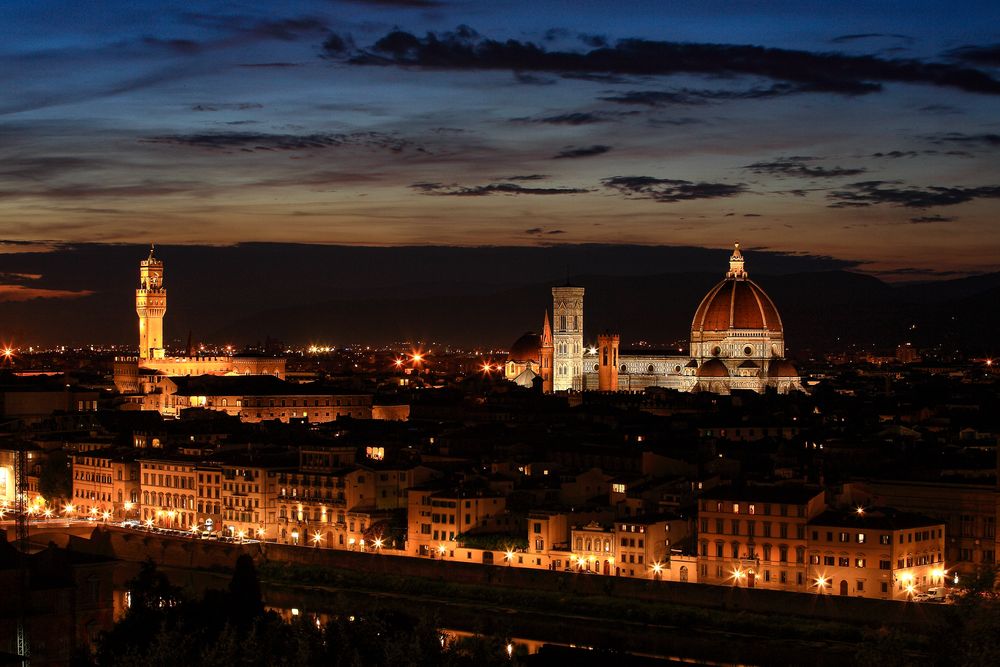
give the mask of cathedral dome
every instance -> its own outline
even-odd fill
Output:
[[[692,332],[720,332],[734,329],[755,330],[765,330],[774,333],[782,331],[782,324],[774,304],[761,287],[748,278],[747,274],[743,267],[743,259],[738,243],[730,260],[730,269],[725,278],[708,292],[697,309],[692,324]]]
[[[729,377],[729,372],[725,364],[720,359],[710,359],[699,367],[696,374],[700,378],[725,378]]]
[[[792,363],[784,359],[777,359],[770,362],[768,370],[768,377],[773,378],[789,378],[798,377],[799,373]]]
[[[540,361],[542,341],[540,335],[530,332],[524,334],[514,342],[510,349],[507,360],[518,362],[533,361],[537,363]]]
[[[703,299],[696,312],[692,325],[693,331],[724,331],[732,329],[742,329],[765,330],[776,332],[782,331],[782,323],[773,302],[757,284],[746,278],[736,278],[728,277],[713,288]]]

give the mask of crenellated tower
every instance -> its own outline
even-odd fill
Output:
[[[540,374],[542,378],[542,388],[544,393],[551,393],[553,390],[553,375],[554,345],[548,310],[546,309],[543,322],[540,350]]]
[[[140,262],[139,287],[136,291],[136,310],[139,321],[139,359],[162,359],[165,355],[163,340],[163,320],[166,308],[166,291],[163,285],[163,263],[154,257],[154,248],[152,245],[148,258]]]
[[[583,308],[584,288],[568,286],[552,287],[553,305],[553,324],[554,368],[553,391],[582,390],[583,380]]]
[[[606,332],[598,336],[598,352],[599,356],[598,371],[598,390],[603,391],[618,391],[618,357],[620,341],[620,335],[616,333]]]

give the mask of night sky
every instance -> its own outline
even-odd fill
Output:
[[[4,2],[0,110],[0,238],[29,244],[3,244],[0,253],[52,247],[52,242],[223,244],[252,241],[380,245],[664,244],[724,248],[737,239],[752,248],[833,256],[889,278],[995,271],[1000,234],[1000,2],[916,2],[491,2],[400,0],[285,2],[33,2]]]

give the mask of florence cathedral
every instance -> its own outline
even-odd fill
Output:
[[[726,395],[733,390],[750,390],[762,393],[769,388],[781,393],[802,390],[801,379],[794,365],[784,358],[785,348],[783,324],[774,303],[759,285],[749,278],[740,246],[736,243],[724,278],[707,293],[696,309],[691,326],[689,356],[677,356],[651,352],[619,350],[619,334],[606,333],[597,336],[597,346],[585,347],[583,336],[583,306],[584,288],[567,286],[553,288],[553,318],[550,326],[548,312],[544,317],[542,334],[526,333],[512,345],[504,369],[505,377],[523,386],[531,386],[538,380],[545,392],[565,390],[638,391],[654,386],[689,392],[704,391]]]

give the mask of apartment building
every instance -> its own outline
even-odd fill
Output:
[[[850,596],[905,600],[920,592],[952,581],[945,563],[945,526],[943,522],[917,514],[899,512],[884,508],[859,508],[847,511],[829,510],[814,518],[808,525],[808,576],[811,589],[821,592]]]
[[[744,488],[718,487],[707,492],[698,502],[698,543],[699,581],[705,583],[762,587],[780,590],[804,592],[809,590],[809,571],[806,563],[808,522],[827,509],[822,489],[804,486],[749,486]]]

